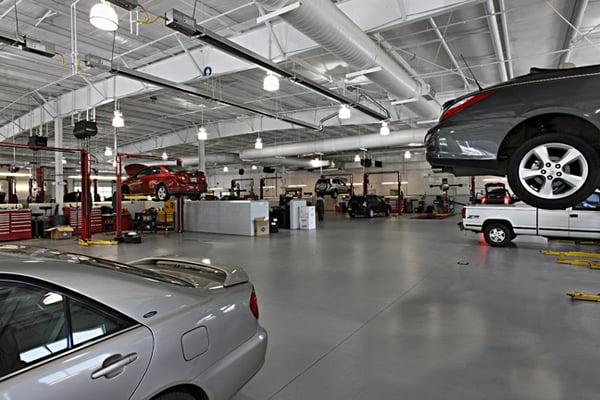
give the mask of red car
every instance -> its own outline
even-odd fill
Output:
[[[147,166],[139,164],[131,164],[124,167],[129,178],[122,182],[122,194],[143,195],[153,196],[160,201],[165,201],[169,199],[171,195],[183,195],[188,196],[193,199],[198,199],[202,193],[207,192],[207,183],[204,173],[200,171],[191,171],[179,166]]]

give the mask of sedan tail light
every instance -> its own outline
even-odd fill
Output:
[[[505,205],[509,205],[511,203],[511,199],[510,195],[505,195],[503,201]]]
[[[487,204],[488,200],[487,196],[483,196],[481,199],[481,204]]]
[[[259,310],[257,298],[256,293],[254,288],[253,286],[249,302],[249,306],[252,313],[257,320],[259,319]]]
[[[440,118],[440,122],[441,122],[463,111],[477,103],[486,99],[491,96],[494,92],[484,92],[466,98],[452,105],[447,109],[443,113]]]

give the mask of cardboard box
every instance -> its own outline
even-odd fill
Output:
[[[50,233],[50,238],[53,240],[63,240],[72,238],[73,234],[74,231],[72,227],[68,226],[57,226],[45,230]]]
[[[269,235],[269,228],[270,230],[269,223],[269,219],[267,218],[257,218],[254,220],[255,226],[255,236],[264,236]]]

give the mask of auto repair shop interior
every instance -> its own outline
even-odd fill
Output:
[[[16,400],[119,399],[147,400],[516,399],[598,399],[600,387],[596,374],[600,303],[600,0],[0,0],[0,398]]]

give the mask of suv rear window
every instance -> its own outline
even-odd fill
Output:
[[[112,270],[123,273],[134,275],[159,282],[188,287],[193,287],[193,285],[181,279],[147,269],[103,259],[72,253],[64,253],[59,251],[43,248],[15,245],[0,245],[0,255],[5,255],[9,257],[35,258],[40,260],[59,261],[69,263],[74,263]]]
[[[318,179],[317,184],[329,184],[329,179]]]

